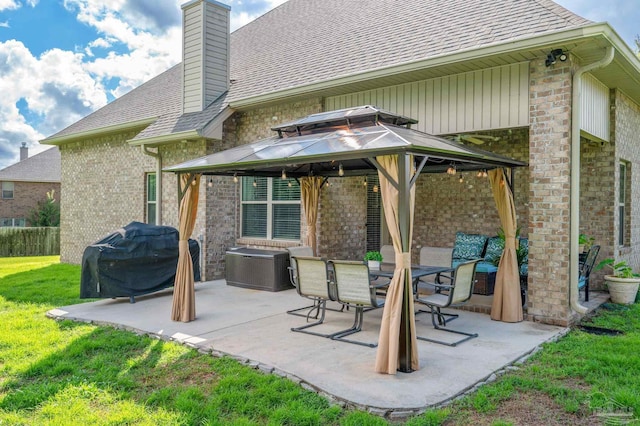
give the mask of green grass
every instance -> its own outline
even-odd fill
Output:
[[[60,263],[57,257],[0,258],[0,424],[23,425],[256,425],[384,425],[387,421],[367,413],[343,409],[288,380],[247,367],[227,358],[215,358],[175,343],[162,341],[111,328],[45,318],[45,312],[55,307],[84,302],[78,298],[80,267]],[[579,424],[594,420],[596,413],[622,408],[631,410],[637,419],[640,413],[640,304],[627,308],[601,311],[592,320],[596,326],[621,330],[625,333],[617,336],[601,336],[575,330],[556,342],[548,344],[524,365],[446,408],[428,411],[406,421],[406,425],[520,424],[517,415],[550,412],[543,419],[529,424],[546,424],[548,418],[560,424]]]
[[[60,263],[57,257],[34,258],[0,258],[0,424],[37,425],[224,425],[272,424],[276,425],[381,424],[381,419],[367,413],[347,411],[329,404],[327,400],[288,380],[244,366],[231,359],[208,356],[178,344],[139,336],[129,332],[68,321],[55,321],[45,317],[46,310],[83,301],[78,298],[80,267]]]

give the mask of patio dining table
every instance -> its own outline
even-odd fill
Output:
[[[418,284],[421,277],[432,275],[437,275],[444,273],[452,272],[454,269],[450,267],[440,266],[418,265],[412,265],[411,270],[413,291],[415,295],[418,290]],[[392,278],[394,273],[394,264],[382,264],[381,269],[379,270],[370,270],[369,274],[373,280],[381,277]]]

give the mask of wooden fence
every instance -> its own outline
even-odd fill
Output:
[[[33,256],[56,255],[60,254],[60,227],[0,227],[0,257],[21,256]]]

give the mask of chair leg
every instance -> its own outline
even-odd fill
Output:
[[[315,332],[307,330],[309,328],[314,327],[323,323],[324,322],[326,307],[326,302],[326,300],[318,301],[317,309],[320,311],[320,318],[316,321],[312,323],[303,326],[291,328],[291,331],[295,332],[299,332],[328,338],[332,337],[336,333],[327,334]],[[311,312],[317,308],[313,308],[309,313],[308,318],[310,318]]]
[[[304,317],[308,318],[312,316],[308,313],[318,309],[318,302],[315,300],[313,305],[310,305],[300,308],[293,309],[286,312],[287,314]],[[343,303],[339,309],[333,308],[325,307],[326,310],[338,312],[344,312],[346,304],[345,306]],[[317,311],[316,315],[311,317],[317,319],[318,315],[319,315],[319,311]],[[306,311],[305,310],[310,312],[306,313],[300,313],[300,311]],[[348,306],[347,309],[348,311]]]
[[[584,285],[585,291],[585,302],[588,302],[589,300],[589,280],[587,277],[585,281],[585,287]]]
[[[446,318],[443,316],[447,314],[442,314],[439,307],[430,306],[431,308],[431,315],[432,323],[435,329],[449,332],[466,336],[466,337],[459,340],[451,343],[443,341],[431,339],[419,336],[417,336],[417,339],[445,345],[454,347],[461,343],[476,337],[478,337],[478,333],[469,333],[457,330],[445,328],[446,324]],[[438,323],[436,323],[436,315],[438,318]]]
[[[362,326],[364,321],[364,307],[358,306],[355,311],[355,315],[354,322],[351,328],[341,331],[334,333],[331,337],[332,340],[337,340],[360,345],[373,348],[379,345],[376,343],[368,343],[343,338],[345,337],[354,334],[362,330]]]
[[[439,315],[443,317],[446,317],[446,321],[452,321],[459,317],[459,314],[447,313],[440,312]],[[415,315],[422,313],[428,313],[432,314],[432,309],[434,308],[430,308],[430,310],[424,310],[420,309],[415,311]],[[442,319],[445,320],[445,318]]]

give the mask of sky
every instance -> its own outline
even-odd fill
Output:
[[[37,142],[64,128],[167,69],[181,60],[181,4],[187,0],[0,0],[0,169],[18,161],[20,145],[25,141],[29,147],[29,155],[33,155],[49,147]],[[635,50],[635,37],[640,33],[640,2],[636,0],[555,0],[559,4],[588,19],[598,22],[608,21],[622,38]],[[286,0],[221,0],[231,7],[231,31],[235,30],[284,2]]]

